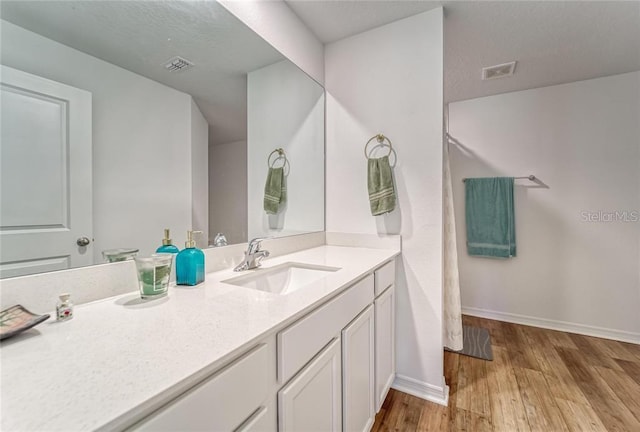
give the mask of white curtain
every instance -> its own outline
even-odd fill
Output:
[[[443,151],[444,169],[444,188],[443,192],[444,206],[444,291],[443,299],[444,303],[444,347],[457,351],[463,349],[463,340],[460,291],[457,250],[455,221],[449,155],[448,137],[446,137]]]

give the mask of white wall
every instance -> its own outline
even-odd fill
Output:
[[[289,7],[283,1],[263,0],[219,0],[219,3],[274,47],[318,82],[324,83],[324,55],[323,45]]]
[[[450,145],[459,246],[458,244],[463,307],[470,313],[640,342],[640,222],[586,222],[582,212],[640,211],[640,72],[626,74],[452,103],[449,108],[450,132],[462,145]],[[520,176],[536,174],[549,188],[536,188],[531,182],[518,180],[516,190],[516,225],[517,257],[507,261],[472,258],[466,254],[463,177],[488,176]]]
[[[239,141],[229,143],[209,146],[209,189],[210,193],[209,210],[209,242],[212,244],[216,234],[221,231],[226,237],[229,244],[247,243],[247,145],[246,141]]]
[[[324,92],[321,86],[314,82],[295,65],[286,60],[248,73],[248,151],[247,155],[248,201],[248,238],[288,235],[324,230]],[[284,210],[277,215],[266,215],[263,204],[265,183],[268,171],[267,157],[276,148],[284,148],[289,163],[285,171],[286,175],[287,197]],[[278,161],[275,166],[283,165]]]
[[[402,234],[403,252],[398,264],[397,285],[397,373],[396,388],[443,403],[445,396],[443,372],[442,317],[442,135],[443,77],[443,10],[439,8],[434,10],[395,22],[328,45],[325,50],[327,105],[327,231],[365,233]],[[391,138],[397,153],[397,164],[394,170],[398,197],[398,209],[386,216],[373,217],[370,213],[367,190],[366,163],[363,151],[366,141],[376,133],[383,133]]]
[[[8,66],[92,92],[93,98],[93,174],[94,255],[97,262],[102,262],[101,251],[108,248],[125,247],[140,247],[142,253],[149,253],[162,243],[163,228],[170,227],[176,244],[180,244],[192,223],[191,164],[191,97],[168,87],[38,35],[2,20],[2,62]]]
[[[191,99],[191,156],[192,178],[192,229],[202,231],[203,234],[195,237],[199,248],[204,248],[208,246],[209,221],[209,177],[208,173],[209,169],[208,140],[209,126],[196,103]]]

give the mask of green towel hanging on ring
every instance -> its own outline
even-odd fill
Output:
[[[388,156],[384,156],[380,158],[368,158],[368,189],[371,213],[374,217],[375,216],[394,211],[396,203],[396,196],[392,171]]]
[[[278,167],[276,168],[269,168],[269,169],[265,185],[264,204],[264,209],[267,214],[277,214],[279,211],[281,206],[286,200],[286,185],[283,167]]]

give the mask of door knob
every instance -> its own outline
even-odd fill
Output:
[[[91,240],[87,237],[84,236],[77,239],[76,244],[81,247],[84,247],[90,244]]]

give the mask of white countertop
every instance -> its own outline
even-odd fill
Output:
[[[59,323],[52,318],[33,329],[0,343],[1,369],[1,430],[18,430],[91,430],[103,427],[118,428],[131,423],[185,390],[248,348],[259,339],[288,324],[335,295],[359,278],[398,254],[396,250],[322,246],[263,261],[263,269],[287,262],[297,262],[338,267],[342,269],[319,281],[286,295],[279,295],[226,284],[219,282],[240,275],[231,269],[207,274],[205,283],[192,287],[170,287],[168,297],[147,301],[140,300],[137,291],[75,307],[73,320]]]

